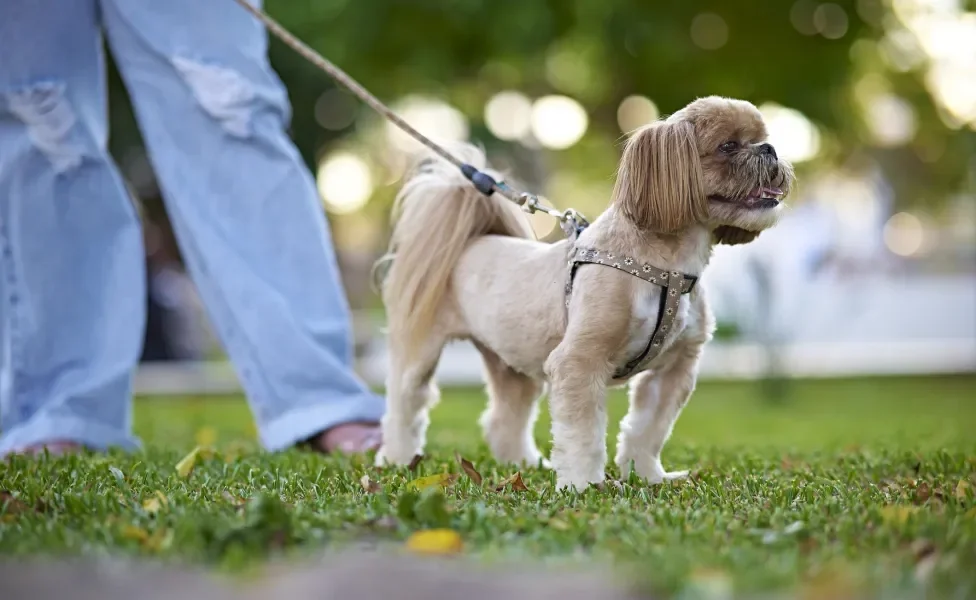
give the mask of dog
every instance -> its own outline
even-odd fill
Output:
[[[745,244],[776,223],[794,180],[792,165],[776,155],[760,111],[747,101],[712,96],[698,99],[679,111],[632,132],[623,150],[609,208],[576,238],[549,244],[537,240],[524,211],[499,195],[483,196],[450,164],[438,159],[421,161],[405,181],[395,200],[392,232],[381,291],[387,313],[390,356],[387,411],[382,420],[382,445],[376,456],[377,465],[404,465],[423,452],[430,411],[440,396],[433,377],[443,347],[452,340],[470,340],[482,355],[489,403],[479,422],[488,445],[498,461],[547,466],[555,469],[557,488],[582,488],[605,480],[608,388],[629,383],[629,410],[621,423],[615,462],[626,477],[632,470],[651,484],[686,476],[688,471],[666,472],[661,463],[661,451],[696,384],[700,357],[716,326],[701,286],[695,284],[708,263],[713,244]],[[547,382],[552,422],[552,463],[546,463],[532,436],[538,401]],[[483,169],[485,160],[480,150],[466,144],[458,150],[466,162]]]

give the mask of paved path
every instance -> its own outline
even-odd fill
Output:
[[[64,562],[33,560],[29,562],[0,561],[0,598],[14,600],[260,600],[394,600],[401,599],[446,600],[450,598],[469,600],[638,600],[641,596],[629,594],[595,573],[556,571],[530,571],[523,569],[481,568],[466,560],[445,560],[375,554],[329,555],[319,562],[297,566],[272,566],[261,580],[231,582],[196,570],[111,559],[82,559]]]

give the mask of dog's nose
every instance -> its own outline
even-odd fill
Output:
[[[759,149],[761,155],[769,155],[774,159],[778,159],[775,149],[771,144],[767,143],[763,143]]]

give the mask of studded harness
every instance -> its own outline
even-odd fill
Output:
[[[681,295],[690,293],[698,282],[698,277],[674,271],[668,272],[646,264],[640,264],[632,258],[605,251],[582,247],[576,247],[569,262],[569,272],[565,288],[567,308],[570,300],[575,275],[580,264],[596,264],[616,269],[663,288],[661,296],[657,321],[651,336],[642,352],[614,372],[614,379],[622,379],[645,368],[660,352],[668,332],[672,330]]]

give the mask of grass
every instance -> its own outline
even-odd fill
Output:
[[[572,565],[606,563],[658,591],[681,596],[731,586],[737,591],[818,590],[821,597],[838,597],[838,590],[930,592],[945,597],[972,597],[976,586],[976,376],[963,377],[793,381],[788,398],[776,404],[761,400],[758,383],[703,382],[680,420],[665,454],[666,468],[695,470],[692,480],[653,486],[631,479],[579,494],[554,493],[552,475],[534,468],[521,471],[525,491],[511,482],[496,490],[515,470],[489,460],[475,423],[483,403],[477,390],[449,390],[433,414],[428,457],[413,470],[373,470],[365,460],[321,456],[295,451],[272,455],[257,451],[246,406],[240,398],[142,400],[137,403],[134,426],[146,443],[145,452],[35,460],[13,458],[0,468],[0,555],[73,554],[105,551],[236,569],[258,565],[271,554],[312,552],[326,545],[411,546],[426,542],[416,531],[443,528],[455,532],[433,540],[435,550],[460,551],[481,561],[542,559]],[[189,473],[179,474],[177,465],[197,442],[214,443],[218,451],[198,454]],[[479,487],[454,459],[457,450],[485,480]],[[618,394],[610,402],[612,424],[622,416],[626,400]],[[540,443],[548,440],[545,410],[537,432]]]

